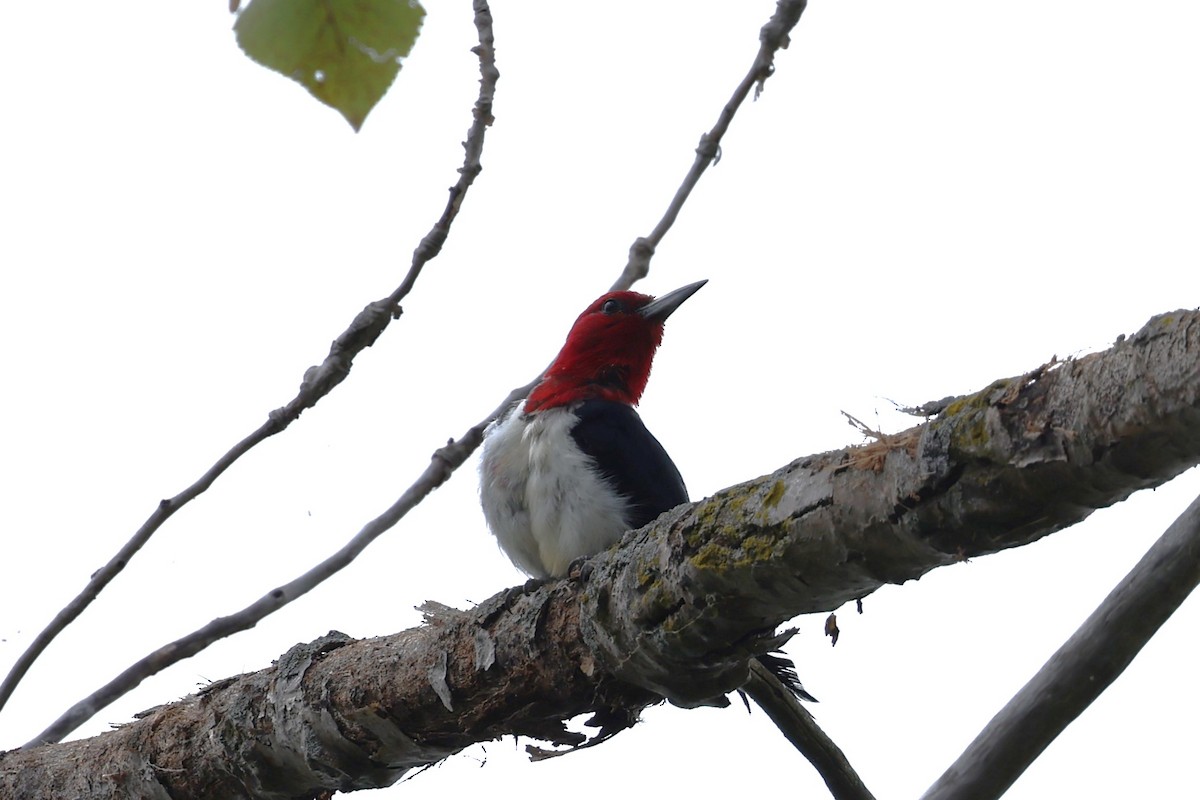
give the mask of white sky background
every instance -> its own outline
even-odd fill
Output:
[[[718,165],[707,173],[639,288],[655,294],[704,277],[712,282],[673,317],[641,410],[699,498],[801,456],[861,441],[839,410],[894,431],[914,423],[889,409],[977,389],[1049,360],[1103,348],[1157,313],[1198,304],[1200,9],[1191,3],[812,2],[760,100],[739,112]],[[395,287],[455,180],[477,78],[469,3],[434,3],[411,59],[360,135],[297,86],[247,61],[235,47],[225,2],[11,3],[0,36],[7,97],[0,155],[0,326],[8,363],[0,454],[0,671],[166,497],[178,493],[293,392],[360,308]],[[692,159],[694,147],[750,64],[773,2],[497,3],[493,7],[501,79],[480,176],[441,256],[428,266],[399,321],[357,361],[351,377],[284,434],[260,446],[161,530],[131,566],[48,651],[0,716],[0,749],[18,745],[147,651],[253,600],[328,555],[407,487],[446,438],[459,435],[552,358],[573,318],[617,276],[632,240],[654,226]],[[824,615],[802,618],[790,652],[819,704],[812,709],[880,798],[914,797],[928,786],[1200,491],[1194,471],[1034,545],[947,569],[866,598],[864,616],[842,609],[836,649],[821,634]],[[264,667],[293,644],[337,629],[362,638],[417,625],[415,606],[428,598],[465,608],[523,579],[498,552],[478,512],[473,461],[341,575],[256,627],[151,680],[79,731],[89,736],[217,678]],[[633,788],[709,798],[740,792],[821,798],[824,786],[764,717],[736,705],[724,710],[648,709],[643,724],[598,748],[533,765],[511,739],[471,750],[379,797],[610,795]],[[1190,600],[1114,686],[1011,789],[1010,798],[1172,796],[1194,789],[1197,602]]]

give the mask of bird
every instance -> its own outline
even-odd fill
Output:
[[[646,388],[655,354],[663,340],[665,320],[708,282],[703,279],[657,297],[630,291],[611,291],[594,300],[576,319],[559,353],[527,397],[513,404],[486,433],[480,465],[480,496],[485,519],[500,548],[519,569],[534,579],[564,578],[573,563],[608,549],[626,532],[646,525],[664,512],[689,501],[688,491],[678,468],[635,410]],[[759,660],[798,698],[816,701],[802,686],[789,659],[765,653]]]
[[[524,572],[534,578],[563,577],[572,561],[601,552],[616,543],[624,532],[641,527],[669,509],[689,500],[680,472],[656,438],[646,428],[635,409],[647,385],[654,356],[662,340],[665,320],[707,282],[699,281],[657,298],[630,291],[608,292],[589,305],[575,321],[559,354],[525,400],[517,402],[486,436],[482,452],[480,494],[485,517],[502,551]]]

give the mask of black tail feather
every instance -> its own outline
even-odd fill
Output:
[[[756,657],[781,683],[799,699],[814,702],[819,702],[816,698],[806,691],[799,678],[794,663],[785,656],[772,653],[765,653]]]

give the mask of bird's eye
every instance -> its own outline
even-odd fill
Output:
[[[606,315],[613,315],[624,311],[623,303],[615,299],[609,299],[602,306],[601,311]]]

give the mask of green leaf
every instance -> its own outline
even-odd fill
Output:
[[[357,132],[370,111],[387,91],[416,40],[425,12],[417,0],[253,0],[238,17],[235,28],[238,44],[251,59],[302,84],[316,98],[339,111]]]

